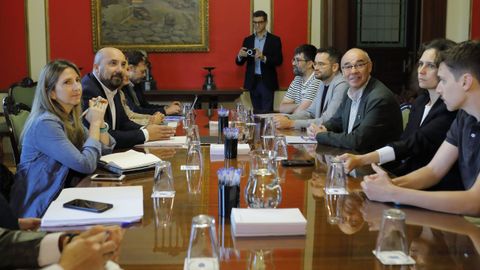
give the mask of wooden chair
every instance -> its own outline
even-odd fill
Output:
[[[7,130],[6,134],[9,136],[14,156],[15,163],[18,164],[20,160],[20,153],[21,149],[20,144],[20,136],[27,118],[31,109],[33,102],[36,84],[29,78],[25,78],[22,82],[14,84],[10,87],[8,96],[3,99],[3,107],[5,119],[5,125]],[[1,125],[0,130],[1,132]]]

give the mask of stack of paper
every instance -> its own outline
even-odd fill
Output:
[[[48,227],[71,226],[101,224],[110,224],[114,223],[119,224],[137,222],[143,217],[143,186],[130,186],[128,187],[101,187],[71,188],[63,189],[57,199],[51,203],[41,221],[41,227],[48,230]],[[75,199],[81,199],[108,203],[113,204],[113,208],[101,213],[95,213],[74,209],[64,208],[63,204]]]
[[[186,146],[186,136],[176,136],[172,137],[168,140],[164,140],[150,141],[143,144],[137,145],[135,146],[138,147],[182,147]]]
[[[236,236],[252,236],[297,235],[305,235],[307,222],[306,220],[298,208],[274,209],[247,209],[233,208],[231,215],[231,223],[233,234]]]
[[[121,174],[125,172],[132,171],[140,170],[148,168],[154,167],[157,162],[162,161],[158,157],[152,154],[147,154],[140,152],[132,150],[127,150],[129,151],[111,154],[100,157],[100,165],[109,170],[113,172]]]

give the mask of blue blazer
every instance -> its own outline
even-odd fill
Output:
[[[96,169],[98,160],[102,154],[110,153],[115,144],[115,140],[111,137],[110,146],[103,146],[100,141],[88,137],[82,148],[78,150],[70,141],[66,135],[64,124],[57,116],[49,112],[45,112],[35,119],[29,129],[25,131],[22,143],[21,161],[17,168],[17,172],[15,176],[15,181],[10,196],[10,205],[17,217],[41,217],[44,213],[50,204],[59,194],[64,185],[70,170],[83,174],[92,174]],[[86,129],[84,129],[85,134],[88,134]]]

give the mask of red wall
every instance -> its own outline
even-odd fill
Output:
[[[480,0],[472,0],[471,22],[471,33],[470,38],[473,39],[480,39]]]
[[[8,1],[8,3],[2,3],[2,7],[0,10],[0,34],[1,38],[0,47],[0,58],[2,61],[0,72],[0,90],[5,90],[13,83],[19,81],[28,75],[27,54],[27,50],[25,28],[25,8],[24,1]]]
[[[201,53],[151,53],[150,58],[153,65],[153,75],[160,89],[194,89],[202,86],[206,72],[201,67],[206,66],[215,66],[214,74],[217,87],[222,88],[237,88],[243,86],[244,67],[239,67],[235,65],[234,61],[244,37],[250,34],[251,17],[250,1],[221,1],[209,0],[209,23],[210,51]],[[94,54],[92,42],[90,1],[71,1],[49,0],[50,34],[50,52],[51,58],[65,58],[75,62],[78,66],[83,67],[83,73],[91,72]],[[293,77],[290,60],[293,56],[293,49],[298,45],[307,41],[308,1],[275,1],[274,6],[274,33],[281,37],[283,45],[284,63],[279,69],[281,87],[287,87]]]

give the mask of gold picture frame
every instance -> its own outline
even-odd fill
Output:
[[[93,45],[95,51],[105,47],[115,47],[122,50],[140,50],[160,52],[194,52],[209,51],[208,18],[208,0],[91,0]]]

